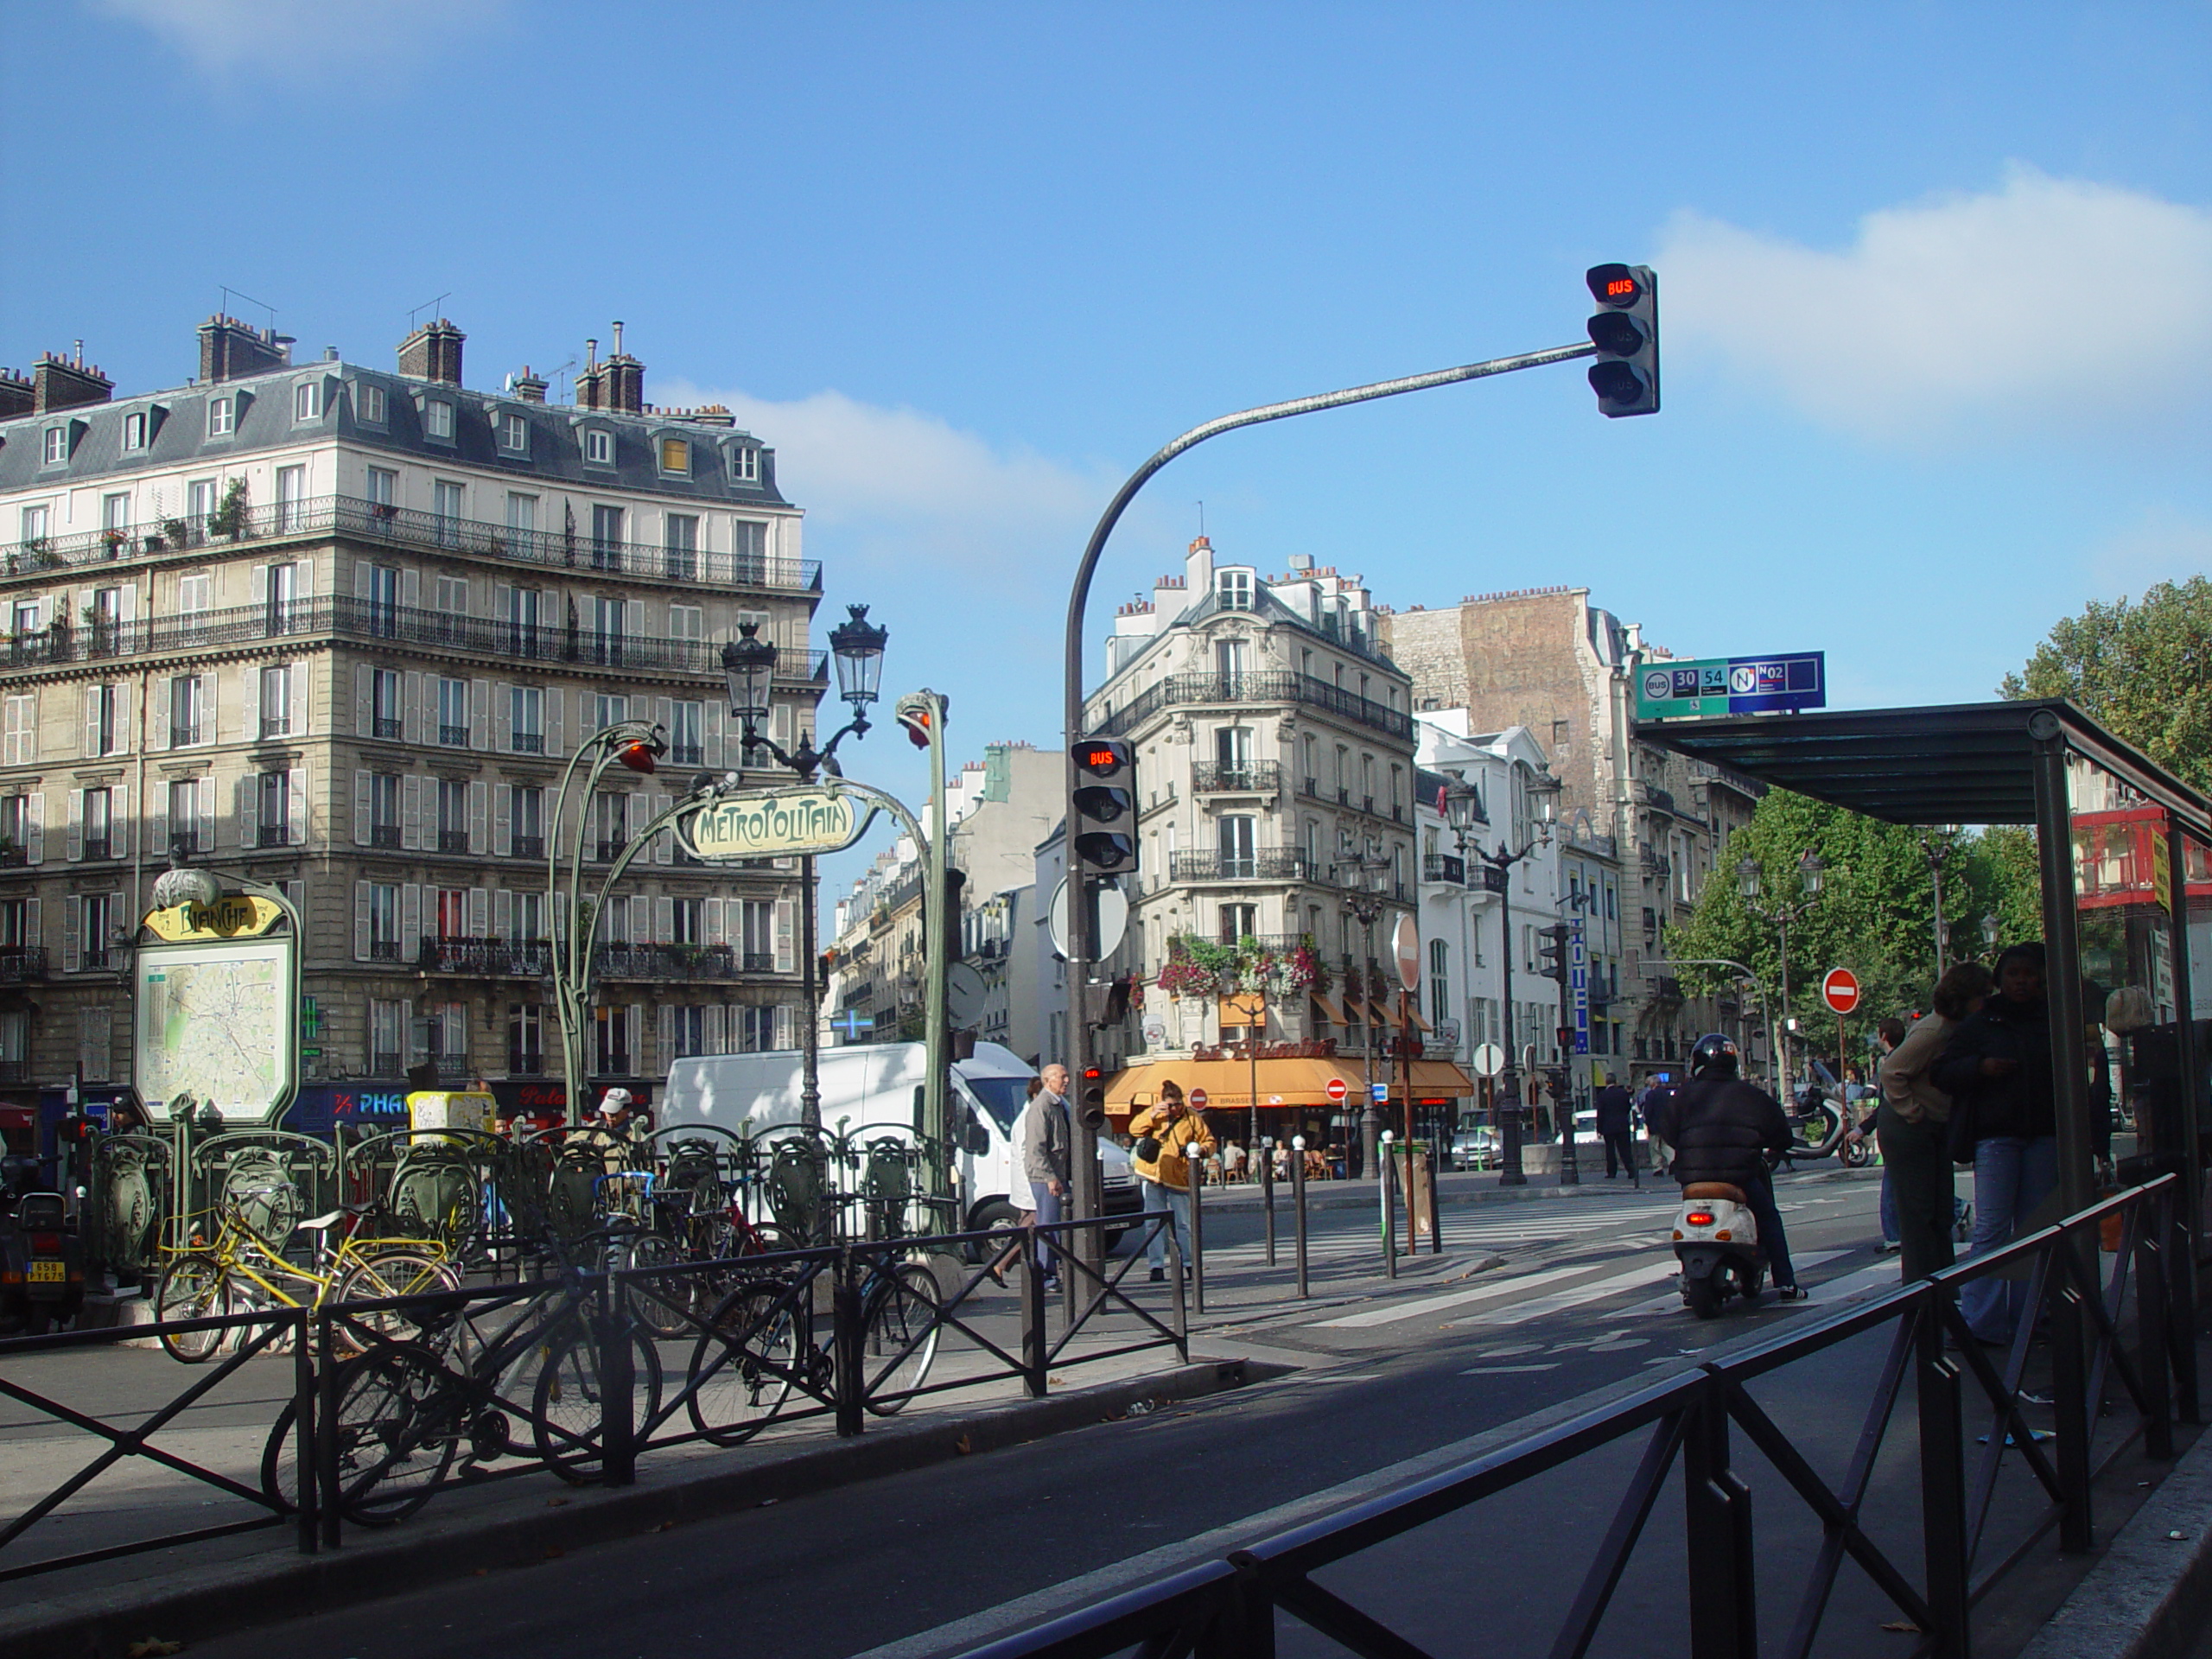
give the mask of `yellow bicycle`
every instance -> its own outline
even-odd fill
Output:
[[[434,1239],[365,1237],[342,1230],[367,1211],[367,1206],[346,1206],[298,1224],[293,1230],[317,1235],[312,1263],[297,1263],[247,1221],[243,1212],[248,1192],[231,1195],[217,1211],[219,1224],[212,1243],[195,1239],[182,1249],[171,1249],[156,1292],[156,1319],[162,1322],[216,1317],[274,1307],[311,1308],[458,1289],[461,1281],[443,1243]],[[181,1363],[199,1363],[213,1356],[227,1332],[221,1328],[161,1334],[162,1347]],[[396,1340],[417,1336],[416,1323],[397,1310],[361,1316],[359,1325]],[[341,1354],[357,1353],[364,1345],[358,1334],[340,1325],[337,1338]]]

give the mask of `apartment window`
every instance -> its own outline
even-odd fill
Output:
[[[509,530],[519,538],[525,539],[535,535],[537,528],[538,498],[533,494],[510,492],[506,498],[506,521]]]
[[[774,949],[773,905],[766,901],[744,900],[740,915],[741,968],[747,972],[766,972],[773,970],[775,960]]]
[[[1241,695],[1241,683],[1248,667],[1247,642],[1241,639],[1224,639],[1215,641],[1215,664],[1217,671],[1224,683],[1224,694],[1233,696]]]
[[[442,615],[448,618],[458,618],[468,614],[468,582],[467,578],[448,575],[439,575],[435,578],[435,607]]]
[[[14,950],[36,946],[38,941],[31,937],[29,923],[29,900],[17,898],[0,901],[0,949]]]
[[[512,849],[514,856],[536,858],[543,855],[543,791],[540,785],[518,785],[512,790],[511,808]],[[518,938],[537,938],[535,930],[526,932],[518,931]],[[516,895],[518,904],[524,896],[535,899],[538,895]]]
[[[601,504],[594,505],[592,512],[592,564],[594,569],[620,569],[623,535],[624,510],[619,507]]]
[[[423,429],[427,437],[448,441],[453,437],[454,427],[454,404],[442,400],[431,399],[424,404]]]
[[[404,736],[404,721],[402,709],[402,677],[397,670],[375,669],[371,675],[372,734],[378,739],[399,740]]]
[[[670,763],[676,766],[697,766],[703,764],[703,702],[690,701],[678,701],[671,704],[671,721],[669,731]]]
[[[702,926],[702,903],[697,898],[677,898],[671,900],[670,943],[681,945],[697,946],[703,943]]]
[[[389,516],[396,505],[397,474],[395,469],[371,467],[366,473],[367,499],[372,506],[383,510],[383,516]]]
[[[207,406],[207,435],[212,438],[229,435],[234,429],[235,407],[234,397],[227,396],[211,398]]]
[[[499,426],[501,448],[510,454],[524,455],[528,454],[530,429],[527,421],[519,414],[510,412],[502,416]]]
[[[626,792],[603,792],[594,797],[593,815],[598,857],[603,861],[610,861],[618,855],[627,843],[629,830],[629,807],[631,798]]]
[[[117,753],[119,737],[118,686],[112,683],[98,683],[86,688],[86,753],[88,759]]]
[[[758,482],[760,476],[760,454],[757,448],[748,446],[733,446],[728,452],[731,476],[734,481],[751,484]]]
[[[177,607],[180,613],[188,616],[210,610],[212,607],[213,579],[211,573],[180,576],[177,587]]]
[[[669,635],[671,639],[692,641],[698,641],[703,639],[703,610],[701,607],[672,603],[669,607]]]
[[[291,773],[283,770],[272,770],[259,773],[257,783],[256,845],[264,848],[283,847],[289,843],[291,808]]]
[[[387,397],[384,387],[362,383],[356,387],[356,417],[366,423],[383,424],[387,421]]]
[[[368,587],[368,627],[372,634],[389,638],[397,636],[397,613],[401,588],[400,572],[394,567],[377,566],[372,568]]]
[[[595,1074],[604,1076],[626,1076],[633,1074],[631,1010],[626,1006],[601,1006],[594,1009]]]
[[[109,893],[80,894],[81,923],[79,965],[85,970],[105,970],[110,965],[111,947],[115,938],[115,895]]]
[[[148,415],[142,411],[125,415],[123,424],[123,448],[127,451],[144,450],[148,444]]]
[[[370,779],[371,842],[375,848],[395,849],[401,845],[401,778],[397,774],[374,773]]]
[[[628,698],[594,693],[594,701],[596,717],[595,729],[601,729],[621,722],[628,718]]]
[[[369,1039],[365,1066],[369,1076],[377,1078],[397,1078],[403,1073],[404,1064],[404,1042],[408,1021],[409,1005],[401,1001],[376,1000],[370,1003]],[[397,936],[391,942],[391,955],[382,959],[397,960]]]
[[[43,462],[48,465],[59,464],[67,459],[67,432],[64,427],[57,425],[46,428],[43,434]]]
[[[193,856],[213,849],[201,847],[199,831],[200,804],[203,790],[213,786],[205,779],[173,779],[168,785],[168,835],[170,853]]]
[[[10,614],[10,626],[13,636],[19,640],[26,640],[41,630],[41,605],[38,601],[17,601],[12,607]]]
[[[114,855],[112,805],[112,791],[105,787],[85,789],[82,795],[82,856],[88,861],[107,860]]]
[[[322,387],[318,380],[296,385],[294,389],[294,418],[296,422],[302,423],[320,420],[322,410]]]
[[[543,1013],[538,1005],[510,1004],[508,1023],[508,1069],[511,1075],[534,1076],[543,1071]]]
[[[289,665],[276,665],[259,671],[260,723],[259,735],[264,739],[290,735],[292,731],[291,697],[292,668]]]
[[[45,540],[50,532],[50,509],[47,505],[26,505],[21,512],[21,540],[25,544],[33,546]]]
[[[519,753],[543,753],[544,749],[543,721],[543,693],[540,688],[516,686],[510,688],[510,726],[512,751]]]
[[[370,931],[370,958],[374,961],[396,961],[399,960],[399,889],[396,884],[370,883],[368,887],[368,905]]]
[[[537,632],[541,618],[541,593],[537,589],[517,587],[508,589],[507,622],[509,629],[509,648],[515,655],[534,658],[542,653]]]
[[[1232,569],[1219,572],[1217,578],[1217,597],[1222,609],[1249,610],[1254,608],[1252,575],[1249,571]]]
[[[1248,904],[1225,904],[1219,906],[1219,943],[1234,945],[1243,938],[1257,936],[1257,906]]]
[[[443,747],[468,747],[470,733],[469,685],[466,680],[439,677],[435,679],[438,709],[438,743]]]
[[[677,1007],[669,1010],[671,1052],[670,1058],[707,1054],[705,1027],[705,1008],[696,1006]]]
[[[202,677],[190,676],[174,678],[170,683],[171,703],[170,745],[173,748],[199,745],[213,734],[205,731],[203,721],[206,682]]]
[[[436,781],[437,819],[437,849],[441,853],[463,855],[469,853],[467,783],[464,780],[440,779]]]
[[[1217,841],[1220,860],[1220,874],[1224,879],[1251,880],[1256,876],[1256,817],[1246,815],[1229,815],[1217,820]]]
[[[664,516],[665,575],[671,579],[691,581],[697,577],[697,550],[699,519],[696,515],[671,513]]]
[[[760,562],[765,559],[768,525],[762,522],[737,519],[733,521],[733,554],[738,564],[739,579],[745,579],[747,570],[758,570]]]
[[[463,486],[459,481],[434,480],[433,488],[435,530],[439,544],[446,546],[456,545],[459,538],[459,525],[463,515]]]
[[[442,939],[469,938],[467,916],[468,892],[464,888],[435,889],[435,922],[437,937]]]
[[[1449,945],[1447,940],[1432,939],[1429,949],[1429,983],[1432,1025],[1440,1025],[1452,1018],[1452,1001],[1449,988]]]
[[[588,429],[584,435],[584,458],[588,464],[612,465],[613,461],[613,437],[611,431],[601,429]]]
[[[212,479],[192,480],[187,486],[188,517],[191,529],[196,533],[204,534],[207,519],[214,512],[216,503],[216,481]]]
[[[663,438],[659,444],[660,470],[665,474],[687,477],[690,471],[690,444],[683,438]]]
[[[16,793],[0,798],[0,862],[19,866],[29,862],[33,823],[29,795]]]

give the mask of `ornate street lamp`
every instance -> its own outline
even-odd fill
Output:
[[[1530,838],[1517,850],[1511,850],[1510,839],[1502,841],[1495,851],[1476,854],[1484,868],[1484,887],[1499,897],[1502,976],[1501,1023],[1504,1052],[1504,1065],[1494,1087],[1494,1111],[1502,1139],[1500,1185],[1518,1186],[1528,1184],[1522,1153],[1521,1082],[1513,1028],[1512,974],[1513,947],[1510,881],[1510,869],[1551,841],[1552,827],[1550,809],[1563,785],[1548,772],[1530,772],[1522,791],[1535,815]]]

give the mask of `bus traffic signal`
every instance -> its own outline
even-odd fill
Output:
[[[1587,376],[1602,413],[1611,418],[1652,413],[1660,408],[1659,346],[1656,274],[1647,266],[1608,264],[1590,267],[1585,279],[1599,309],[1587,320],[1586,331],[1598,353]]]
[[[1076,752],[1077,785],[1071,797],[1074,814],[1070,839],[1077,859],[1089,869],[1115,874],[1135,871],[1139,861],[1135,823],[1137,798],[1134,747],[1128,741],[1112,739],[1083,738]]]

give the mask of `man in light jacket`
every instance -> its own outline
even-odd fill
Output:
[[[1192,1160],[1215,1151],[1216,1140],[1200,1116],[1188,1110],[1181,1087],[1170,1078],[1160,1083],[1159,1103],[1135,1114],[1129,1121],[1128,1132],[1136,1141],[1131,1160],[1149,1212],[1167,1212],[1176,1233],[1187,1277],[1192,1255],[1190,1182]],[[1147,1246],[1149,1273],[1153,1281],[1165,1280],[1166,1229],[1154,1229]],[[1153,1157],[1137,1155],[1147,1140],[1158,1143]]]
[[[1071,1177],[1071,1128],[1066,1099],[1070,1077],[1065,1066],[1055,1063],[1046,1067],[1040,1075],[1043,1089],[1026,1110],[1022,1121],[1021,1154],[1025,1175],[1030,1184],[1036,1223],[1045,1225],[1060,1221]],[[1037,1265],[1047,1288],[1058,1287],[1057,1256],[1041,1238],[1038,1243]]]

